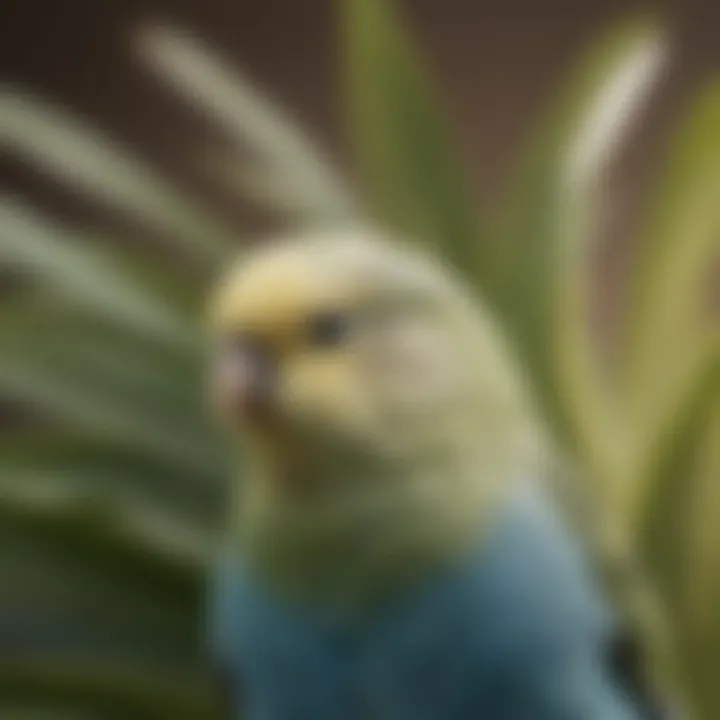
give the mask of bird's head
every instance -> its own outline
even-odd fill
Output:
[[[247,254],[222,280],[211,304],[212,329],[215,340],[211,388],[214,405],[223,418],[296,492],[353,477],[353,468],[374,468],[365,476],[382,477],[382,468],[441,451],[460,439],[471,444],[502,445],[526,410],[523,395],[491,318],[451,274],[431,257],[369,231],[348,231],[296,236],[265,244]],[[330,470],[338,461],[344,467],[341,474]]]

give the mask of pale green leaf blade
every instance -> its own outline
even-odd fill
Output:
[[[588,62],[586,105],[576,114],[569,138],[559,157],[557,237],[554,250],[554,287],[550,286],[551,358],[558,381],[559,398],[574,428],[574,433],[589,465],[612,493],[615,501],[620,503],[627,479],[623,472],[627,466],[630,440],[620,400],[616,395],[609,364],[602,360],[591,309],[593,286],[598,274],[594,254],[605,205],[603,187],[607,169],[617,157],[630,129],[636,126],[664,75],[669,53],[664,37],[656,27],[642,26],[633,31],[625,27],[601,44]]]
[[[673,598],[676,609],[682,596],[681,583],[685,576],[684,569],[690,559],[687,555],[695,524],[699,489],[698,466],[707,429],[720,401],[720,354],[716,345],[706,355],[705,359],[664,418],[647,449],[644,466],[641,470],[641,496],[636,503],[637,514],[634,518],[634,525],[646,556],[651,563],[657,578],[663,583],[667,597]]]
[[[170,567],[169,572],[191,573],[202,569],[211,557],[211,532],[200,523],[179,516],[126,492],[118,491],[103,496],[87,493],[87,486],[60,482],[52,474],[31,476],[26,469],[27,483],[13,482],[11,477],[0,477],[0,512],[4,518],[4,529],[25,524],[35,526],[37,539],[49,532],[56,543],[83,536],[92,537],[95,544],[105,544],[105,553],[114,553],[118,573],[121,569],[120,556],[135,565],[147,554],[144,564],[154,566],[159,573],[159,566],[165,563]],[[80,548],[73,547],[74,557],[79,557]]]
[[[483,244],[485,238],[459,157],[452,145],[450,132],[420,60],[390,0],[343,0],[341,25],[344,59],[343,83],[346,90],[346,103],[351,146],[365,181],[365,191],[377,219],[411,238],[435,247],[486,294],[493,294],[493,260],[490,249]]]
[[[67,494],[73,498],[86,498],[89,504],[104,504],[106,499],[119,495],[160,508],[190,522],[208,526],[217,520],[224,496],[226,478],[230,476],[229,458],[218,458],[218,468],[213,472],[200,473],[192,468],[182,468],[160,457],[120,444],[98,440],[83,434],[81,430],[43,430],[36,428],[31,432],[6,432],[0,443],[0,492],[12,493],[18,484],[29,496],[36,492],[43,496],[47,493]]]
[[[588,310],[592,248],[597,236],[599,182],[620,148],[628,130],[638,118],[663,73],[667,50],[661,31],[643,19],[616,27],[594,45],[561,89],[536,133],[532,135],[506,190],[495,225],[501,249],[501,307],[527,365],[542,407],[556,432],[585,459],[590,470],[605,482],[612,482],[622,458],[622,430],[599,359]]]
[[[704,545],[705,540],[717,537],[717,475],[712,477],[712,465],[705,462],[712,429],[720,403],[720,345],[715,345],[706,355],[675,400],[643,451],[642,460],[632,475],[634,483],[628,517],[641,558],[652,574],[653,584],[660,593],[674,632],[674,652],[680,665],[689,708],[699,717],[713,717],[703,713],[717,703],[715,682],[708,683],[707,667],[720,660],[720,656],[711,652],[713,641],[708,642],[708,631],[713,631],[714,591],[718,576],[716,565],[710,574],[706,562],[709,557],[717,560],[717,548]]]
[[[117,263],[109,262],[98,247],[78,233],[69,231],[45,218],[32,208],[13,198],[1,198],[0,203],[0,263],[35,275],[58,291],[102,316],[109,317],[127,326],[188,349],[194,340],[192,331],[186,319],[179,317],[172,306],[165,303],[162,298],[154,297],[131,278],[123,275]]]
[[[114,325],[95,322],[60,312],[53,305],[34,304],[26,300],[15,303],[8,301],[0,306],[0,358],[22,361],[25,356],[46,367],[73,374],[90,384],[97,383],[121,388],[130,397],[142,398],[149,404],[154,403],[167,411],[169,415],[181,418],[199,429],[204,426],[201,390],[202,371],[199,352],[196,357],[188,353],[168,351],[166,344],[149,341]]]
[[[720,419],[720,380],[715,390],[714,405],[711,398],[707,427],[701,439],[702,446],[697,469],[697,487],[693,507],[693,521],[686,538],[689,554],[683,573],[683,599],[686,631],[695,639],[703,638],[707,629],[720,620],[717,615],[720,599],[720,533],[718,529],[718,517],[720,513]],[[720,649],[715,655],[715,662],[720,662]]]
[[[88,378],[70,369],[59,370],[31,356],[16,357],[0,356],[0,396],[28,405],[46,417],[82,429],[98,438],[126,444],[159,456],[182,467],[190,467],[201,473],[213,473],[217,467],[217,452],[215,447],[206,444],[182,424],[182,419],[173,420],[166,411],[140,399],[131,397],[121,390],[97,381],[89,383]]]
[[[214,264],[226,256],[236,244],[234,234],[218,223],[217,219],[196,207],[192,199],[183,195],[127,149],[77,120],[68,113],[38,98],[11,88],[0,90],[0,147],[19,156],[60,181],[103,203],[119,210],[161,232],[176,244],[180,244],[200,260]]]
[[[355,218],[355,202],[344,181],[319,149],[276,102],[267,97],[245,77],[229,68],[220,57],[199,39],[170,26],[152,26],[143,29],[138,38],[138,47],[145,64],[190,102],[194,107],[227,130],[237,145],[235,152],[229,152],[234,164],[242,166],[242,148],[253,152],[248,171],[242,175],[244,184],[252,191],[260,192],[275,208],[286,212],[290,209],[315,221],[340,221]],[[254,174],[258,172],[258,185],[254,188]],[[270,194],[266,188],[274,188]]]
[[[667,404],[672,402],[674,393],[705,349],[708,336],[718,334],[717,314],[706,306],[713,266],[716,270],[720,261],[720,206],[717,189],[720,185],[720,85],[714,83],[700,92],[675,135],[666,169],[662,176],[660,187],[643,231],[623,336],[623,380],[629,408],[638,424],[652,432],[655,419],[664,416]]]

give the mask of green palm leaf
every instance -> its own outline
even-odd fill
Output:
[[[700,453],[710,421],[720,402],[720,356],[716,351],[707,353],[705,361],[683,394],[681,406],[669,415],[664,426],[653,439],[653,452],[648,453],[645,470],[645,486],[650,489],[647,498],[642,505],[642,515],[637,527],[648,556],[656,569],[656,574],[666,585],[666,595],[676,598],[682,595],[681,587],[685,568],[690,561],[686,554],[690,544],[676,542],[678,537],[689,539],[693,536],[692,527],[697,518],[698,476]]]
[[[343,0],[341,25],[344,56],[344,84],[350,141],[364,179],[370,207],[379,219],[410,237],[421,239],[437,248],[486,293],[492,294],[494,288],[492,255],[482,243],[486,240],[476,213],[476,204],[472,198],[439,105],[413,46],[394,10],[393,3],[382,0]]]
[[[604,466],[609,446],[592,447],[606,436],[608,408],[603,406],[605,393],[588,311],[592,249],[596,238],[599,184],[608,165],[651,88],[658,82],[665,52],[660,35],[651,26],[635,21],[614,30],[594,47],[555,100],[537,134],[533,134],[510,184],[497,223],[503,255],[503,280],[505,313],[509,323],[516,326],[516,335],[548,415],[556,429],[576,446],[580,445],[593,465]]]
[[[673,139],[670,155],[660,188],[645,225],[637,263],[636,276],[628,309],[625,333],[625,387],[632,400],[638,423],[652,423],[652,418],[664,416],[673,401],[673,390],[693,371],[698,355],[704,353],[707,343],[716,341],[718,333],[715,314],[707,312],[706,301],[712,268],[717,265],[718,237],[720,233],[720,205],[717,201],[717,188],[720,184],[720,85],[714,83],[697,97]]]
[[[237,244],[232,234],[213,217],[195,207],[195,203],[173,188],[153,170],[123,147],[76,120],[67,113],[37,98],[7,87],[0,95],[0,145],[38,166],[43,171],[87,195],[144,222],[180,243],[202,261],[217,261]]]
[[[252,199],[261,201],[274,209],[316,222],[352,220],[356,216],[355,202],[344,181],[321,153],[286,115],[277,103],[267,98],[247,79],[227,67],[213,50],[187,33],[165,26],[148,27],[138,36],[138,48],[145,63],[201,112],[226,130],[233,142],[230,157],[217,162],[224,176],[236,183]],[[250,151],[250,162],[241,162],[242,150]]]
[[[34,275],[57,291],[97,313],[144,332],[153,338],[166,339],[176,344],[188,346],[193,340],[188,324],[159,298],[150,296],[131,278],[123,275],[119,266],[105,258],[97,245],[81,238],[77,232],[62,231],[58,224],[49,221],[20,201],[4,198],[0,203],[0,264],[6,264]]]

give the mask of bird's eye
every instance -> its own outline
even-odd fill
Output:
[[[350,319],[347,315],[340,312],[336,312],[329,311],[319,313],[311,317],[309,321],[308,334],[310,343],[315,347],[320,348],[331,348],[336,347],[345,342],[349,335],[351,327]]]

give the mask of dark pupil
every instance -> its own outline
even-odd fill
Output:
[[[349,324],[347,316],[337,312],[325,312],[315,315],[310,321],[309,331],[310,341],[314,346],[321,347],[333,347],[339,345],[346,339],[349,329]]]

